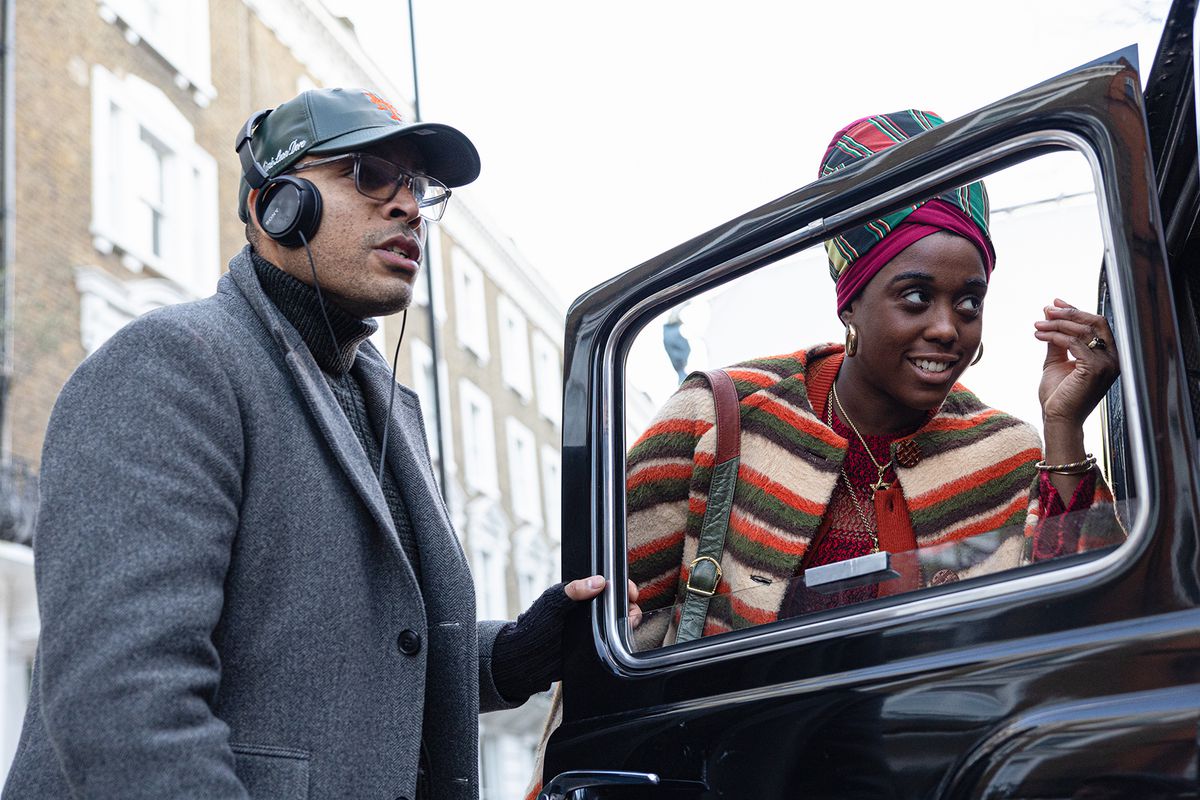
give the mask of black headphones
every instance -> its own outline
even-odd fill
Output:
[[[254,210],[261,227],[271,238],[286,247],[300,247],[315,236],[322,216],[322,202],[320,192],[312,182],[292,175],[282,175],[271,178],[255,159],[250,144],[256,128],[273,109],[264,109],[251,116],[240,133],[235,148],[240,160],[243,178],[251,188],[259,190]]]

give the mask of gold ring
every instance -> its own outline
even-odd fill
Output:
[[[1094,336],[1087,344],[1088,349],[1097,350],[1095,349],[1104,350],[1107,348],[1105,341],[1098,336]]]

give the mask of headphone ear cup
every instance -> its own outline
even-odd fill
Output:
[[[260,226],[274,240],[287,247],[299,247],[316,235],[322,212],[322,202],[320,193],[316,186],[308,180],[288,175],[272,178],[260,189],[255,207]]]

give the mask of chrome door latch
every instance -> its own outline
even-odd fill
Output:
[[[537,800],[576,800],[575,793],[587,789],[617,786],[657,786],[661,783],[659,776],[651,773],[597,770],[599,771],[569,771],[560,774],[544,786]]]
[[[597,796],[588,790],[628,786],[656,787],[666,790],[690,790],[696,792],[707,791],[707,784],[702,781],[671,779],[661,779],[657,774],[625,771],[589,770],[563,772],[545,785],[536,800],[586,800]]]

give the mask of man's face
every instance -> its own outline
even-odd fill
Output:
[[[264,234],[260,239],[260,254],[306,284],[313,285],[313,266],[323,295],[342,310],[363,319],[395,313],[409,306],[424,239],[424,225],[415,200],[408,188],[403,188],[389,201],[381,203],[357,192],[354,175],[354,159],[349,158],[301,171],[297,176],[311,181],[321,193],[323,210],[317,233],[309,241],[313,262],[311,266],[304,248],[283,248]],[[405,141],[396,141],[361,150],[416,172],[422,169],[416,148]],[[306,157],[301,163],[330,157],[326,155]]]

